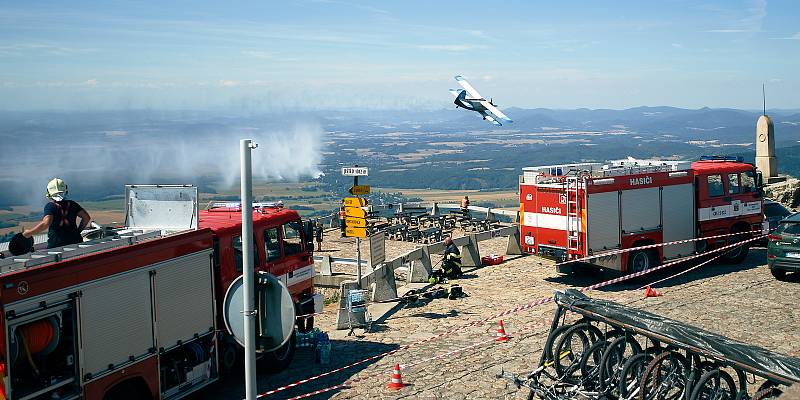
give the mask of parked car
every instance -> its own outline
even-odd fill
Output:
[[[764,212],[765,218],[769,223],[769,227],[770,231],[771,231],[778,227],[779,222],[788,216],[792,214],[792,212],[781,204],[775,201],[769,199],[765,199],[764,208]]]
[[[768,236],[769,240],[767,253],[768,265],[773,276],[780,280],[784,279],[787,272],[795,272],[800,271],[800,213],[795,213],[780,221],[776,229]]]
[[[788,209],[780,203],[769,199],[765,199],[764,206],[764,211],[765,221],[768,222],[770,232],[774,231],[778,226],[780,221],[792,214],[792,211]],[[767,247],[769,238],[764,238],[755,242],[756,245]]]

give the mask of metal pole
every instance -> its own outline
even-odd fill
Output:
[[[245,400],[255,400],[257,396],[256,367],[255,363],[256,359],[255,325],[256,311],[254,307],[255,292],[254,281],[255,276],[252,253],[254,248],[253,237],[252,204],[252,187],[251,150],[257,147],[257,144],[253,144],[250,139],[241,139],[240,144],[241,178],[242,241],[243,261],[243,300],[245,372]]]
[[[361,251],[360,247],[361,243],[361,238],[357,236],[356,240],[356,244],[357,248],[356,252],[357,270],[357,277],[358,285],[359,289],[363,289],[361,286],[362,273],[361,258]]]
[[[356,250],[357,272],[357,280],[359,289],[363,289],[361,286],[362,273],[361,260],[361,248],[360,250],[361,241],[360,237],[356,237],[356,245],[357,249]],[[354,179],[353,186],[358,186],[358,176],[354,176],[353,179]],[[360,198],[359,194],[354,196],[357,198]],[[357,163],[354,167],[358,167]]]

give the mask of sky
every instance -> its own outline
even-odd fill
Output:
[[[239,109],[261,111],[336,109],[439,109],[453,106],[447,89],[458,87],[452,76],[462,74],[484,95],[503,107],[590,108],[621,108],[649,106],[761,108],[761,83],[766,83],[768,108],[800,108],[800,2],[792,0],[538,1],[356,1],[352,0],[222,1],[0,1],[0,110],[197,109]]]

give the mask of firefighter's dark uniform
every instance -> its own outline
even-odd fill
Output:
[[[456,245],[451,242],[447,247],[445,251],[442,266],[444,274],[449,278],[456,278],[462,276],[461,263],[461,256],[459,251]]]

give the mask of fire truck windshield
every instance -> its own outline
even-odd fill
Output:
[[[297,254],[302,252],[302,223],[299,221],[292,221],[283,225],[283,246],[285,255],[290,255]]]
[[[237,272],[241,273],[243,269],[243,254],[241,237],[237,236],[232,238],[231,246],[233,250],[234,259]],[[259,262],[257,253],[255,250],[255,246],[253,246],[252,251],[254,262],[254,267],[258,266]],[[254,236],[253,242],[254,244],[258,242]]]
[[[278,228],[269,228],[264,231],[265,248],[268,262],[276,260],[280,258],[281,254],[280,245],[278,237]]]
[[[755,173],[752,171],[748,171],[741,174],[741,184],[743,193],[748,193],[753,191],[756,185],[755,182]]]

